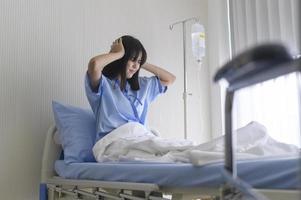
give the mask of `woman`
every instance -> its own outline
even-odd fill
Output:
[[[96,141],[97,141],[113,130],[128,122],[138,122],[145,125],[148,108],[149,104],[160,94],[165,92],[168,85],[172,84],[175,80],[175,76],[169,72],[161,68],[146,62],[147,54],[142,44],[135,38],[131,36],[124,36],[114,41],[112,45],[109,53],[99,55],[92,58],[89,63],[85,84],[86,92],[89,102],[96,117],[97,127],[97,132]],[[149,71],[155,75],[151,77],[139,77],[140,68]]]

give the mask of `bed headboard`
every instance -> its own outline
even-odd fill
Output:
[[[47,179],[56,175],[56,173],[54,169],[54,165],[55,161],[59,158],[62,151],[61,145],[57,142],[56,141],[55,137],[56,137],[57,130],[55,126],[56,125],[52,125],[48,130],[45,141],[43,153],[42,163],[41,176],[41,180],[42,182],[46,182]]]

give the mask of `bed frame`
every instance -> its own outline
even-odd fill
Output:
[[[52,200],[61,199],[63,200],[80,198],[89,200],[104,199],[131,199],[135,200],[144,199],[160,200],[165,199],[190,199],[218,199],[217,196],[220,196],[220,188],[206,188],[202,187],[192,188],[167,188],[161,187],[156,184],[152,184],[124,182],[97,181],[91,180],[81,180],[65,179],[58,176],[54,169],[54,162],[60,157],[62,149],[60,145],[56,141],[56,128],[53,124],[49,129],[46,136],[46,140],[44,148],[42,166],[42,178],[40,186],[40,200]],[[293,190],[255,190],[259,191],[267,196],[271,199],[285,199],[289,200],[298,199],[298,192]]]
[[[54,163],[60,156],[62,150],[60,145],[55,142],[57,128],[53,125],[49,129],[46,136],[46,140],[44,148],[42,166],[42,180],[40,186],[40,200],[44,200],[49,199],[49,200],[61,198],[61,199],[76,198],[81,196],[85,196],[85,199],[101,199],[101,197],[111,199],[121,199],[125,198],[138,200],[139,199],[167,199],[161,194],[172,195],[173,199],[182,199],[183,196],[199,194],[200,190],[204,190],[207,195],[215,195],[219,193],[216,189],[196,188],[185,189],[181,188],[168,188],[160,187],[155,184],[123,182],[98,181],[90,180],[75,180],[62,178],[57,175],[54,169]]]
[[[56,129],[54,125],[49,128],[46,138],[43,155],[41,176],[40,193],[40,200],[71,199],[129,199],[137,200],[148,199],[154,200],[171,199],[226,199],[229,194],[237,192],[237,188],[234,183],[238,180],[236,173],[236,166],[234,154],[235,148],[232,136],[232,111],[233,99],[235,91],[248,86],[284,75],[289,73],[301,71],[301,60],[292,60],[285,49],[281,46],[272,44],[273,45],[263,45],[250,50],[240,55],[228,63],[218,71],[214,79],[216,82],[222,79],[226,80],[228,84],[226,98],[226,106],[225,110],[226,128],[225,142],[226,146],[225,151],[225,170],[229,172],[232,184],[227,184],[220,188],[165,188],[156,184],[149,183],[116,182],[87,180],[79,180],[65,179],[58,176],[54,169],[54,163],[60,156],[62,150],[60,144],[56,143]],[[285,199],[287,200],[300,199],[301,193],[299,190],[274,190],[252,189],[251,191],[256,193],[259,192],[270,199],[281,200]]]

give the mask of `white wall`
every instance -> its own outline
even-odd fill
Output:
[[[149,62],[159,65],[172,72],[178,77],[175,84],[169,88],[167,94],[159,98],[151,107],[149,115],[150,124],[160,130],[164,137],[183,138],[183,106],[182,93],[183,89],[182,42],[182,31],[179,26],[170,31],[167,27],[173,22],[194,16],[199,16],[203,24],[207,27],[207,0],[114,0],[56,0],[52,1],[40,0],[0,0],[0,69],[0,153],[0,189],[1,199],[38,199],[38,186],[40,178],[41,158],[45,134],[53,119],[51,108],[51,100],[57,100],[65,103],[85,107],[89,107],[84,93],[83,80],[89,58],[97,54],[108,51],[112,41],[123,34],[130,34],[140,39],[147,49]],[[210,118],[209,75],[206,58],[202,68],[198,68],[191,58],[190,43],[187,44],[188,87],[193,96],[189,98],[189,138],[200,142],[209,140],[210,135]]]

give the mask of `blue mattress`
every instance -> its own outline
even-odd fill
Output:
[[[147,183],[154,183],[166,187],[219,187],[224,181],[222,173],[223,167],[223,163],[214,163],[201,166],[195,166],[191,164],[183,163],[133,163],[129,162],[111,163],[77,163],[67,164],[62,160],[57,160],[55,164],[55,169],[59,176],[71,179],[77,179],[109,181]],[[282,159],[277,158],[246,160],[242,160],[237,163],[238,176],[249,184],[256,188],[275,189],[294,189],[301,188],[300,173],[300,169],[301,158],[292,157],[280,158]]]

